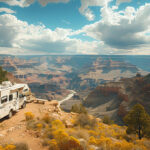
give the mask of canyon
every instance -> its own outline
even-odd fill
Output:
[[[37,97],[41,98],[45,98],[49,100],[56,99],[60,99],[68,94],[69,90],[74,90],[80,93],[87,91],[86,93],[92,90],[99,85],[106,83],[110,81],[118,81],[122,78],[127,78],[135,76],[137,73],[141,73],[143,75],[148,74],[149,70],[145,67],[148,65],[140,66],[136,65],[137,62],[133,59],[129,58],[124,58],[124,56],[103,56],[87,55],[81,56],[83,55],[75,56],[54,56],[56,55],[50,56],[20,56],[4,55],[0,55],[0,65],[7,71],[13,74],[15,78],[21,81],[21,82],[28,83],[32,91]],[[80,95],[85,95],[84,93]],[[133,62],[132,64],[131,59]]]
[[[97,56],[93,55],[83,56],[76,56],[24,56],[0,55],[0,65],[4,70],[8,71],[7,77],[10,81],[27,83],[31,89],[33,95],[39,98],[50,100],[57,100],[59,101],[65,97],[70,94],[70,90],[74,90],[76,92],[72,98],[68,101],[63,102],[60,107],[65,111],[69,112],[74,104],[78,104],[82,103],[87,109],[89,113],[97,117],[103,118],[101,117],[108,116],[117,122],[117,123],[122,124],[122,119],[126,113],[130,110],[133,105],[137,103],[141,103],[146,109],[148,112],[149,100],[144,97],[147,93],[145,93],[143,85],[150,87],[149,86],[149,77],[148,75],[150,71],[146,64],[150,61],[150,57],[146,56]],[[145,63],[139,63],[138,61],[143,62]],[[149,97],[150,95],[145,96]]]

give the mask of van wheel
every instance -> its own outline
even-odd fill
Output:
[[[26,106],[26,102],[24,102],[22,106],[22,108],[25,108]]]
[[[8,119],[10,119],[13,115],[13,111],[11,109],[8,115]]]

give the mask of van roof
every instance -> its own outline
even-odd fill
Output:
[[[6,90],[15,90],[21,88],[22,88],[27,84],[10,84],[6,85],[8,84],[5,85],[1,84],[0,87],[0,92]]]

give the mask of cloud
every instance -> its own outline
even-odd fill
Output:
[[[71,38],[69,37],[71,36],[78,33],[77,31],[73,31],[70,29],[57,28],[54,30],[49,29],[51,28],[47,28],[43,25],[36,25],[30,24],[30,26],[27,22],[19,20],[13,15],[9,14],[3,14],[5,15],[0,15],[0,51],[1,53],[3,49],[7,49],[8,52],[8,49],[10,53],[15,53],[15,49],[21,53],[18,54],[23,54],[30,50],[30,54],[32,54],[36,51],[37,54],[45,53],[48,54],[61,54],[59,53],[66,54],[81,54],[86,53],[95,54],[99,48],[100,44],[100,42],[96,41],[91,42],[85,41],[83,41],[79,39]]]
[[[11,13],[9,14],[13,13],[17,13],[16,12],[8,8],[0,8],[0,12]]]
[[[83,13],[85,16],[89,21],[93,21],[95,18],[95,16],[91,10],[87,8]]]
[[[49,3],[67,3],[71,0],[38,0],[41,5],[44,6],[45,6]]]
[[[33,2],[34,4],[34,0],[0,0],[0,2],[3,2],[11,6],[16,6],[23,7],[27,7],[31,5]]]
[[[94,6],[103,6],[107,5],[107,3],[111,0],[81,0],[81,7],[79,8],[79,12],[86,17],[89,21],[93,21],[95,17],[93,13],[89,8],[89,7]]]
[[[122,3],[129,3],[133,0],[116,0],[116,5],[120,5]]]
[[[94,15],[89,7],[94,6],[102,6],[100,10],[101,20],[92,24],[84,26],[82,29],[74,31],[71,29],[56,28],[55,30],[48,28],[41,24],[39,25],[28,24],[27,22],[19,20],[13,14],[8,14],[0,15],[0,53],[5,52],[4,49],[10,52],[22,53],[41,54],[97,54],[149,54],[150,52],[150,10],[150,4],[148,3],[136,9],[133,7],[126,7],[124,11],[118,10],[118,6],[113,6],[109,7],[108,4],[109,1],[93,0],[94,1],[86,0],[82,0],[82,5],[80,9],[81,13],[83,11],[85,16],[90,20],[94,19]],[[80,40],[83,38],[77,35],[84,33],[85,36],[93,37],[94,41],[86,41]],[[56,1],[52,0],[46,2],[59,2],[58,0]],[[68,2],[68,0],[60,2]]]
[[[134,49],[147,48],[150,44],[150,36],[146,34],[150,33],[150,4],[145,4],[145,5],[136,10],[132,7],[128,7],[123,11],[118,12],[114,11],[111,7],[105,6],[101,9],[101,13],[102,19],[99,21],[95,23],[90,25],[86,25],[83,29],[83,33],[84,31],[88,37],[89,36],[95,38],[96,40],[103,41],[105,45],[109,46],[110,47],[115,48],[122,51],[125,50],[130,49],[130,50]]]
[[[60,3],[58,2],[66,3],[70,1],[68,0],[0,0],[0,2],[3,2],[11,6],[27,7],[29,6],[36,1],[37,1],[43,6],[45,6],[49,3]]]

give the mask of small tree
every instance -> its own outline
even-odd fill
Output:
[[[79,114],[83,113],[86,114],[87,112],[86,108],[81,104],[74,104],[71,109],[71,112],[79,113]]]
[[[126,132],[129,134],[133,133],[138,135],[139,139],[141,139],[145,136],[149,136],[148,135],[149,132],[146,131],[149,131],[150,127],[150,117],[146,112],[144,108],[141,104],[136,104],[128,114],[124,117],[124,121],[125,123],[128,127]]]
[[[0,85],[3,81],[7,81],[8,80],[7,77],[7,71],[4,71],[0,65]]]

